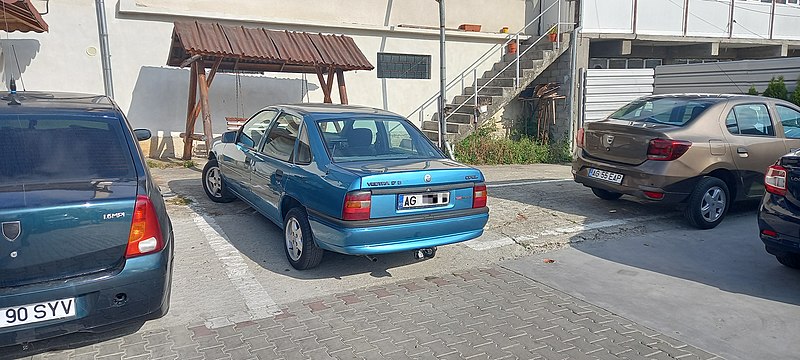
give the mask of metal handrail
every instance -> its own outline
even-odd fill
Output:
[[[558,33],[560,33],[561,17],[561,5],[563,0],[558,0],[550,5],[537,16],[526,24],[526,25],[514,34],[511,34],[506,37],[507,39],[503,44],[494,46],[488,50],[446,85],[445,92],[451,90],[455,85],[460,83],[463,89],[464,80],[468,73],[472,72],[475,77],[474,84],[477,84],[477,69],[484,64],[489,58],[489,56],[498,50],[502,51],[507,45],[513,41],[517,41],[517,54],[519,54],[519,38],[521,34],[551,10],[554,6],[558,5],[559,21],[548,29],[548,33],[554,27],[558,27]],[[407,117],[411,118],[415,113],[419,113],[421,120],[424,120],[424,110],[435,103],[441,94],[437,93],[432,96],[421,105],[410,113]],[[543,38],[542,34],[536,42]],[[515,61],[519,62],[519,56]]]

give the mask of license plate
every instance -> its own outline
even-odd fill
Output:
[[[0,328],[16,326],[50,320],[72,317],[76,316],[75,302],[75,298],[69,298],[58,300],[31,304],[0,309]]]
[[[443,206],[449,204],[449,192],[443,192],[441,193],[408,194],[401,194],[398,198],[398,209],[402,209],[424,207]]]
[[[625,175],[592,168],[590,168],[588,172],[589,177],[598,179],[618,184],[621,184],[624,176]]]

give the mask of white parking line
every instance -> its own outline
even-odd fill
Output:
[[[534,240],[542,237],[551,236],[580,233],[586,231],[624,225],[630,223],[645,222],[670,217],[670,215],[659,215],[657,216],[648,216],[636,217],[625,219],[609,220],[552,229],[543,231],[535,234],[522,236],[514,238],[510,237],[506,237],[491,240],[481,241],[480,238],[464,242],[465,245],[475,250],[482,251],[500,247],[514,244],[518,242],[525,242]]]
[[[256,279],[238,250],[227,240],[223,232],[216,223],[214,219],[202,215],[192,208],[193,220],[224,267],[227,277],[241,295],[248,309],[249,314],[252,320],[266,318],[280,313],[280,309],[276,303]],[[213,328],[229,325],[230,321],[223,319],[209,319],[206,324]]]
[[[573,181],[573,179],[559,179],[541,180],[522,182],[509,183],[499,184],[488,184],[486,188],[494,188],[503,187],[516,186],[529,185],[538,184],[551,183],[562,182]]]

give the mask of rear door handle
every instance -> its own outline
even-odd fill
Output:
[[[275,177],[277,181],[280,181],[282,178],[284,174],[283,170],[277,169],[275,173]]]
[[[748,149],[745,147],[737,147],[737,152],[740,156],[745,157],[749,156],[748,155]]]

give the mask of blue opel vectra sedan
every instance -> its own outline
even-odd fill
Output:
[[[296,269],[307,269],[318,265],[325,250],[354,255],[370,255],[412,250],[418,258],[434,256],[437,246],[464,241],[480,236],[488,219],[487,194],[482,172],[448,159],[408,120],[393,113],[365,107],[313,104],[269,106],[251,117],[238,131],[226,132],[210,151],[209,160],[203,171],[203,188],[212,201],[225,202],[240,198],[284,230],[285,251],[289,262]]]
[[[132,130],[121,111],[110,99],[104,96],[80,94],[24,92],[0,97],[0,257],[0,357],[15,345],[75,332],[97,332],[123,322],[138,322],[163,316],[168,311],[173,258],[172,229],[162,198],[148,171],[137,141],[148,139],[151,133],[146,129]]]

